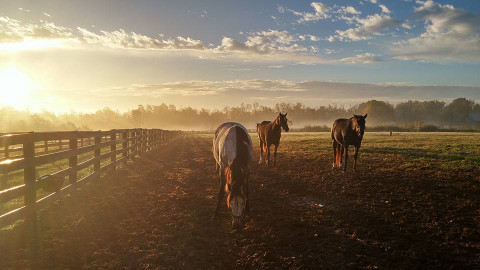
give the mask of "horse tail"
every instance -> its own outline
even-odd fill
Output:
[[[331,129],[331,139],[334,140],[335,140],[334,135],[334,133],[336,125],[336,121],[335,121],[332,126]]]

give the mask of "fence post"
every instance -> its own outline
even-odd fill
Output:
[[[139,157],[142,154],[144,146],[144,129],[141,129],[140,132],[140,146]]]
[[[76,152],[73,156],[69,157],[69,166],[70,170],[69,175],[69,180],[70,184],[74,184],[77,180],[77,166],[78,158]],[[77,151],[78,147],[78,136],[77,132],[74,132],[74,135],[70,138],[69,139],[69,149],[72,153]]]
[[[133,150],[132,159],[132,160],[135,159],[136,156],[138,152],[138,144],[139,140],[138,139],[139,133],[139,129],[134,129],[134,135],[133,139],[134,145],[132,146],[134,146],[132,150]]]
[[[111,131],[110,139],[111,143],[110,150],[112,154],[111,155],[111,159],[110,159],[112,163],[116,162],[116,142],[117,132],[115,129]],[[117,165],[116,163],[113,167],[113,171],[116,172]]]
[[[100,178],[100,161],[101,163],[100,157],[101,149],[100,145],[101,141],[101,131],[100,131],[95,135],[94,140],[95,147],[94,154],[94,158],[96,159],[94,162],[94,173],[96,173],[97,174],[96,179]]]
[[[128,149],[127,151],[128,145],[128,130],[126,133],[125,130],[122,134],[122,139],[125,141],[122,144],[122,150],[123,164],[125,165],[127,164],[128,154]]]
[[[8,179],[8,170],[6,170],[2,176],[0,183],[0,189],[2,190],[6,188]],[[9,157],[9,145],[6,145],[4,148],[4,159],[8,159]]]
[[[140,148],[139,157],[142,153],[143,155],[144,141],[145,143],[144,138],[144,131],[145,133],[144,129],[141,129],[140,134]]]
[[[23,145],[23,157],[25,162],[24,175],[25,192],[24,196],[24,200],[27,212],[26,221],[35,221],[36,213],[35,214],[36,191],[36,186],[35,156],[34,137],[34,133],[32,132],[28,135],[28,139]]]
[[[148,129],[146,130],[147,136],[147,150],[145,151],[150,151],[152,147],[152,137],[151,139],[152,133],[150,129]]]
[[[44,143],[45,144],[44,147],[44,152],[47,153],[48,153],[48,140],[45,140]]]
[[[62,148],[62,140],[59,140],[59,150],[63,149]]]

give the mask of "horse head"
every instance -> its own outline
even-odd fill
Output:
[[[227,194],[227,207],[231,210],[232,216],[232,225],[236,228],[242,228],[242,218],[245,213],[247,196],[246,193],[246,182],[248,178],[248,170],[237,164],[234,159],[234,162],[225,168],[225,175],[226,181],[225,190]]]
[[[289,130],[288,121],[287,117],[286,117],[288,113],[283,114],[281,113],[280,112],[278,118],[277,116],[278,122],[278,123],[287,133]]]
[[[364,135],[366,121],[364,120],[366,119],[368,114],[363,115],[355,115],[355,113],[352,119],[353,127],[358,137],[363,138],[363,134]]]

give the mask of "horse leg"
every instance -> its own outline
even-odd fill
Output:
[[[345,162],[343,171],[345,172],[347,168],[348,152],[348,145],[344,143],[344,148],[343,146],[345,153]]]
[[[246,190],[246,198],[245,207],[246,213],[249,217],[250,215],[249,198],[249,189],[248,184],[249,180],[249,176],[248,174],[245,186]]]
[[[275,146],[274,153],[273,164],[274,168],[276,166],[276,162],[277,150],[279,145],[277,144],[273,145]]]
[[[221,203],[223,199],[225,186],[226,179],[225,181],[224,171],[220,165],[219,167],[219,190],[216,208],[214,216],[211,218],[213,219],[218,216],[220,208]]]
[[[336,140],[332,140],[333,154],[333,161],[332,170],[335,169],[336,165],[336,158],[337,144]]]
[[[263,146],[264,144],[260,138],[260,155],[259,164],[263,163],[262,162],[263,152]]]
[[[267,167],[270,167],[270,147],[267,142]]]
[[[354,171],[356,171],[357,160],[358,156],[359,147],[355,146],[354,151]]]
[[[339,149],[338,153],[339,151],[340,161],[339,168],[341,168],[343,163],[344,147],[343,145],[339,144]]]

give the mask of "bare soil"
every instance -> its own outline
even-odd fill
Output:
[[[277,167],[268,168],[255,162],[250,180],[251,214],[242,230],[232,230],[230,217],[225,205],[218,219],[211,221],[218,190],[218,182],[211,150],[211,139],[207,136],[188,135],[173,142],[163,149],[150,152],[121,169],[114,175],[89,184],[39,213],[36,234],[27,233],[25,224],[0,232],[0,269],[260,269],[313,269],[374,268],[385,269],[480,269],[480,188],[478,177],[470,171],[460,170],[441,171],[434,165],[419,165],[407,171],[394,165],[409,162],[408,157],[378,153],[360,157],[359,170],[355,173],[350,170],[345,174],[331,168],[331,155],[317,153],[315,149],[300,151],[297,146],[302,141],[288,140],[280,144]],[[258,160],[258,150],[256,145],[253,159]]]

